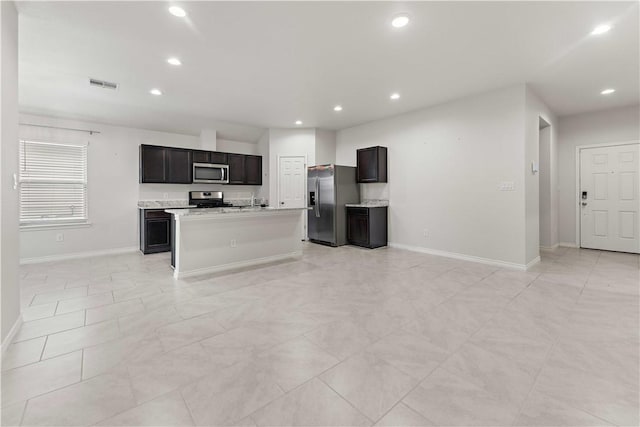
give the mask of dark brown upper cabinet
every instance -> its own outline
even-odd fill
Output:
[[[144,145],[140,145],[140,183],[165,183],[167,178],[166,157],[166,147]]]
[[[167,183],[192,184],[192,150],[175,148],[167,148]]]
[[[210,163],[217,164],[228,164],[228,155],[227,153],[217,152],[210,152]]]
[[[210,154],[212,154],[208,151],[197,150],[193,150],[192,153],[192,161],[195,163],[211,163],[210,158]]]
[[[245,183],[248,185],[262,185],[262,157],[254,155],[247,155],[245,158]]]
[[[241,154],[228,154],[229,176],[229,184],[245,184],[245,160],[246,156]]]
[[[192,161],[195,163],[201,163],[224,164],[228,164],[228,157],[227,153],[218,152],[214,152],[199,150],[192,150]]]
[[[357,167],[356,174],[358,183],[366,183],[387,182],[387,147],[376,146],[357,150]]]
[[[142,144],[140,148],[140,173],[139,178],[141,183],[159,183],[188,184],[192,183],[192,173],[193,163],[208,163],[229,165],[229,184],[244,185],[262,185],[262,157],[260,156],[187,149],[171,147],[146,145]]]

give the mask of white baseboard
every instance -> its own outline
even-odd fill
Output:
[[[174,270],[174,278],[178,279],[182,279],[186,277],[209,274],[249,267],[293,258],[297,258],[302,256],[302,251],[297,251],[289,253],[283,254],[243,261],[236,262],[215,266],[180,272]]]
[[[561,244],[557,243],[551,246],[545,246],[541,245],[539,248],[542,250],[553,250],[557,249],[560,245]]]
[[[574,248],[578,248],[578,246],[576,243],[568,242],[561,242],[557,245],[561,247]]]
[[[439,256],[467,261],[508,268],[520,270],[526,270],[528,265],[508,262],[469,255],[438,250],[423,247],[393,243],[388,243],[390,247]]]
[[[8,348],[19,329],[22,324],[22,316],[20,313],[17,318],[9,332],[0,345],[1,347],[1,351],[0,353],[3,358]]]
[[[123,248],[118,248],[94,251],[88,251],[47,256],[30,258],[23,258],[20,260],[20,264],[30,264],[48,262],[67,260],[101,256],[122,254],[135,252],[140,249],[137,247],[125,247]]]
[[[525,270],[527,270],[531,268],[533,266],[539,263],[541,260],[540,255],[533,259],[533,260],[526,264],[526,266]]]

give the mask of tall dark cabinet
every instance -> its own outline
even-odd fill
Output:
[[[387,147],[376,146],[357,150],[357,164],[356,179],[358,183],[368,183],[387,182]]]
[[[192,154],[191,150],[175,148],[167,148],[167,183],[175,183],[188,184],[192,183],[192,162],[191,158]]]
[[[246,155],[245,158],[245,184],[250,185],[262,185],[262,157],[254,155]]]
[[[229,174],[229,184],[245,184],[245,155],[237,154],[228,154]]]
[[[347,207],[347,239],[348,243],[353,245],[370,248],[382,247],[387,245],[387,220],[388,212],[387,207]]]
[[[165,183],[167,174],[166,171],[166,148],[164,147],[141,145],[140,148],[140,183]]]

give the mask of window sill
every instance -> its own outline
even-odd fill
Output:
[[[47,230],[64,229],[87,228],[92,226],[92,223],[88,222],[83,222],[81,223],[71,223],[49,224],[30,224],[20,225],[20,231],[38,231]]]

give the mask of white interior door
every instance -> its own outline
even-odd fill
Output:
[[[306,182],[306,167],[305,162],[306,160],[304,156],[281,156],[279,159],[279,174],[278,178],[279,192],[279,199],[278,203],[280,208],[304,208],[306,205],[305,188]]]
[[[639,171],[639,163],[640,143],[614,146],[580,149],[580,193],[579,198],[581,213],[581,247],[625,252],[640,253],[640,245],[639,230],[640,226]]]

